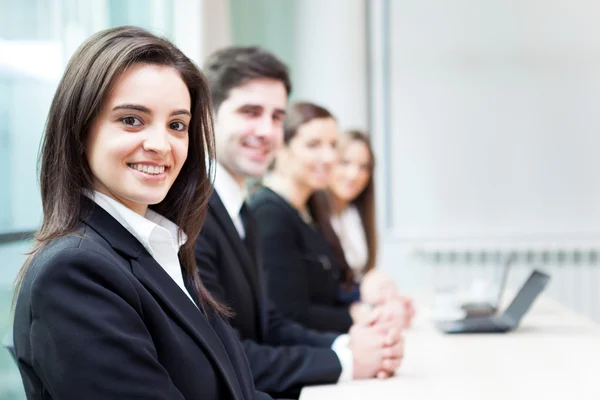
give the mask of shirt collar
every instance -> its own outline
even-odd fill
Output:
[[[216,169],[214,187],[222,201],[228,213],[233,220],[238,216],[242,206],[247,196],[247,189],[241,187],[225,167],[223,167],[220,163],[216,163]]]
[[[122,225],[148,250],[150,254],[154,254],[151,244],[151,236],[153,231],[159,227],[167,230],[172,239],[172,243],[180,247],[187,241],[187,236],[182,232],[179,236],[179,229],[176,224],[159,214],[148,208],[145,216],[142,216],[110,197],[97,191],[92,191],[85,194],[106,211]]]

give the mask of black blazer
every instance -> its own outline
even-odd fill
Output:
[[[276,313],[273,305],[267,298],[259,250],[251,214],[246,227],[246,244],[242,240],[220,198],[216,192],[212,195],[207,216],[196,246],[196,258],[203,283],[216,299],[230,307],[236,313],[230,322],[239,335],[251,367],[257,389],[274,395],[297,396],[303,385],[337,382],[341,373],[341,367],[337,357],[330,347],[336,335],[316,332],[284,319]]]
[[[83,219],[75,234],[65,236],[50,243],[33,259],[24,279],[16,305],[14,324],[14,340],[18,364],[28,399],[99,399],[268,399],[267,394],[256,392],[245,355],[231,327],[220,318],[213,315],[205,316],[136,239],[118,222],[99,206],[86,201],[90,216]]]
[[[254,213],[257,223],[265,268],[268,276],[268,291],[278,310],[286,317],[294,320],[308,327],[322,331],[347,332],[353,323],[349,312],[349,305],[338,301],[338,292],[341,274],[339,266],[329,246],[319,230],[305,223],[297,211],[283,198],[268,188],[263,188],[250,200],[250,207]]]

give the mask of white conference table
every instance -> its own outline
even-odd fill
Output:
[[[405,332],[406,344],[405,357],[396,377],[385,380],[365,380],[333,385],[307,387],[302,391],[300,400],[361,399],[456,400],[515,400],[519,399],[538,400],[566,399],[573,400],[600,400],[600,325],[571,311],[546,297],[539,298],[516,331],[506,334],[443,335],[435,329],[426,297],[414,297],[418,313],[411,328]]]

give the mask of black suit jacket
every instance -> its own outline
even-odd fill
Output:
[[[51,242],[33,259],[23,281],[16,305],[14,324],[14,340],[18,364],[28,399],[92,400],[121,399],[268,399],[267,394],[256,392],[244,352],[231,327],[224,321],[210,312],[206,317],[135,238],[118,222],[100,207],[88,200],[86,208],[92,213],[83,220],[75,233]]]
[[[220,198],[216,192],[212,195],[207,216],[196,246],[196,258],[203,283],[216,299],[229,306],[236,313],[231,321],[232,326],[237,330],[251,367],[257,389],[276,395],[297,396],[303,385],[335,382],[339,379],[341,368],[338,358],[330,347],[337,335],[321,333],[307,329],[278,315],[267,297],[258,246],[251,214],[246,234],[246,244],[242,240]]]
[[[284,199],[268,188],[263,188],[250,200],[250,206],[256,219],[265,267],[268,277],[268,291],[278,310],[283,316],[294,320],[308,327],[322,331],[347,332],[353,323],[349,311],[349,304],[338,301],[338,290],[340,283],[340,269],[330,248],[319,230],[305,223],[296,210]]]

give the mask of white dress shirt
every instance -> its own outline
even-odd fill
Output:
[[[343,210],[341,214],[331,217],[331,224],[337,235],[341,244],[347,264],[352,268],[357,279],[360,280],[365,267],[368,261],[368,246],[365,232],[361,217],[355,205],[350,205]]]
[[[244,187],[241,187],[238,183],[224,167],[217,163],[216,168],[214,187],[242,239],[245,239],[245,234],[243,224],[239,214],[242,206],[247,196],[247,192]],[[342,369],[338,382],[349,381],[353,379],[353,356],[351,351],[348,346],[349,342],[349,334],[342,334],[335,339],[331,347],[338,357],[341,365]]]
[[[196,305],[184,284],[182,271],[178,256],[179,248],[187,241],[187,236],[182,232],[178,234],[179,229],[176,224],[148,208],[145,217],[140,215],[112,198],[102,193],[95,191],[87,195],[114,218],[137,239],[157,262],[189,298]]]

